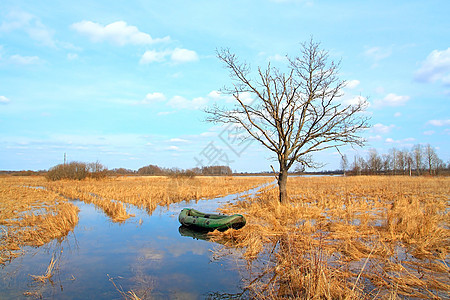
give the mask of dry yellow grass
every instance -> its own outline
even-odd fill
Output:
[[[52,256],[51,260],[48,266],[44,275],[29,275],[36,281],[38,281],[44,283],[47,281],[50,281],[52,276],[53,276],[53,271],[57,262],[57,258],[56,260],[54,256]]]
[[[109,276],[109,274],[106,275],[108,276],[110,283],[111,281],[113,285],[118,292],[119,292],[123,299],[128,300],[140,300],[142,299],[138,296],[136,294],[133,290],[126,292],[124,292],[123,288],[119,285],[118,287],[114,281],[114,279]]]
[[[208,177],[186,178],[173,178],[161,176],[159,177],[120,177],[101,180],[65,181],[45,182],[41,183],[47,188],[72,199],[79,199],[85,202],[92,203],[104,210],[107,215],[111,217],[114,221],[123,221],[130,217],[127,213],[124,203],[131,204],[146,210],[150,215],[157,206],[164,206],[169,204],[186,200],[193,200],[208,199],[225,195],[244,191],[270,180],[266,178],[230,177]]]
[[[449,216],[450,178],[386,177],[322,177],[318,178],[290,178],[288,185],[290,203],[278,204],[277,189],[266,189],[256,200],[249,199],[224,208],[225,213],[244,213],[249,224],[240,231],[230,230],[224,233],[215,233],[215,239],[229,240],[243,248],[252,275],[248,277],[249,287],[255,298],[280,298],[285,296],[307,298],[340,298],[351,299],[405,296],[410,297],[433,298],[445,297],[450,289],[449,268],[450,233]]]
[[[264,189],[255,200],[250,198],[224,208],[225,213],[243,213],[249,223],[241,230],[215,234],[215,238],[242,248],[244,257],[248,260],[249,275],[248,282],[252,297],[263,298],[299,297],[304,298],[345,298],[351,299],[405,296],[410,297],[437,298],[445,296],[450,287],[449,272],[449,216],[450,178],[387,177],[322,177],[318,178],[290,178],[288,183],[290,202],[278,204],[277,190],[269,187]],[[23,245],[38,246],[68,233],[78,223],[77,208],[65,198],[79,199],[98,206],[114,221],[121,222],[129,217],[125,204],[135,205],[151,213],[157,206],[185,200],[211,198],[244,191],[273,179],[269,178],[213,177],[183,178],[151,177],[124,177],[95,180],[50,182],[41,177],[0,177],[0,264],[15,256]]]
[[[67,233],[73,229],[78,222],[78,208],[72,204],[67,202],[64,198],[53,192],[38,188],[29,188],[40,180],[35,178],[9,177],[0,177],[0,265],[20,254],[20,251],[23,246],[40,246],[56,238],[64,237]]]

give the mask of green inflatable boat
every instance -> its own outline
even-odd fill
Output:
[[[206,214],[196,210],[187,208],[183,208],[179,215],[179,221],[182,225],[199,229],[211,231],[216,230],[225,230],[231,228],[238,229],[243,227],[247,223],[243,215],[237,214],[229,216],[225,215],[217,214]]]

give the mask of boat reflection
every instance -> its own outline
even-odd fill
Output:
[[[212,236],[208,235],[208,231],[203,230],[199,229],[194,229],[190,227],[182,225],[178,228],[180,235],[184,237],[190,237],[194,239],[199,240],[210,241],[211,237]]]

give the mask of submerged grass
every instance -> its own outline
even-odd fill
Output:
[[[128,300],[141,300],[141,299],[133,290],[125,292],[124,291],[121,285],[117,286],[113,278],[109,276],[109,274],[106,275],[108,276],[110,283],[111,281],[113,285],[117,291],[118,292],[119,292],[123,299]]]
[[[0,265],[5,263],[21,254],[21,249],[25,246],[41,246],[55,239],[64,237],[73,229],[78,222],[78,213],[79,209],[74,205],[67,202],[64,198],[53,192],[40,188],[30,188],[29,185],[35,182],[35,178],[30,178],[24,181],[17,178],[5,177],[0,177]]]
[[[224,208],[225,213],[244,213],[249,224],[241,230],[230,230],[223,233],[214,232],[214,239],[228,240],[242,249],[242,255],[246,260],[248,288],[252,297],[264,299],[289,297],[338,299],[393,298],[400,296],[426,298],[446,298],[450,289],[449,251],[450,247],[449,210],[450,178],[386,177],[322,177],[318,178],[289,178],[290,202],[281,204],[277,200],[277,188],[265,189],[255,199],[250,198]]]
[[[52,256],[51,260],[44,275],[29,275],[36,281],[38,281],[44,283],[49,280],[50,280],[53,275],[53,271],[57,262],[57,258],[56,260],[54,256]]]

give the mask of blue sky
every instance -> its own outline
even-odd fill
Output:
[[[370,103],[368,110],[373,127],[362,134],[368,141],[366,148],[342,148],[351,161],[356,152],[364,157],[370,147],[384,154],[391,148],[404,149],[416,144],[431,144],[446,163],[450,158],[450,34],[450,1],[327,1],[305,0],[217,1],[205,0],[187,1],[40,1],[2,0],[0,4],[0,170],[46,169],[63,162],[65,152],[69,161],[99,161],[111,169],[122,167],[134,169],[150,164],[166,167],[188,168],[212,164],[227,164],[236,171],[258,171],[270,169],[272,154],[255,143],[240,143],[228,135],[230,128],[207,123],[202,109],[215,101],[229,101],[219,90],[230,83],[229,75],[215,55],[216,48],[227,47],[253,66],[266,66],[268,62],[283,64],[285,55],[296,56],[299,52],[300,44],[313,36],[330,55],[332,60],[341,60],[340,78],[349,81],[343,100],[347,102],[362,96]],[[315,156],[316,160],[326,163],[324,169],[340,168],[340,156],[334,149]]]

